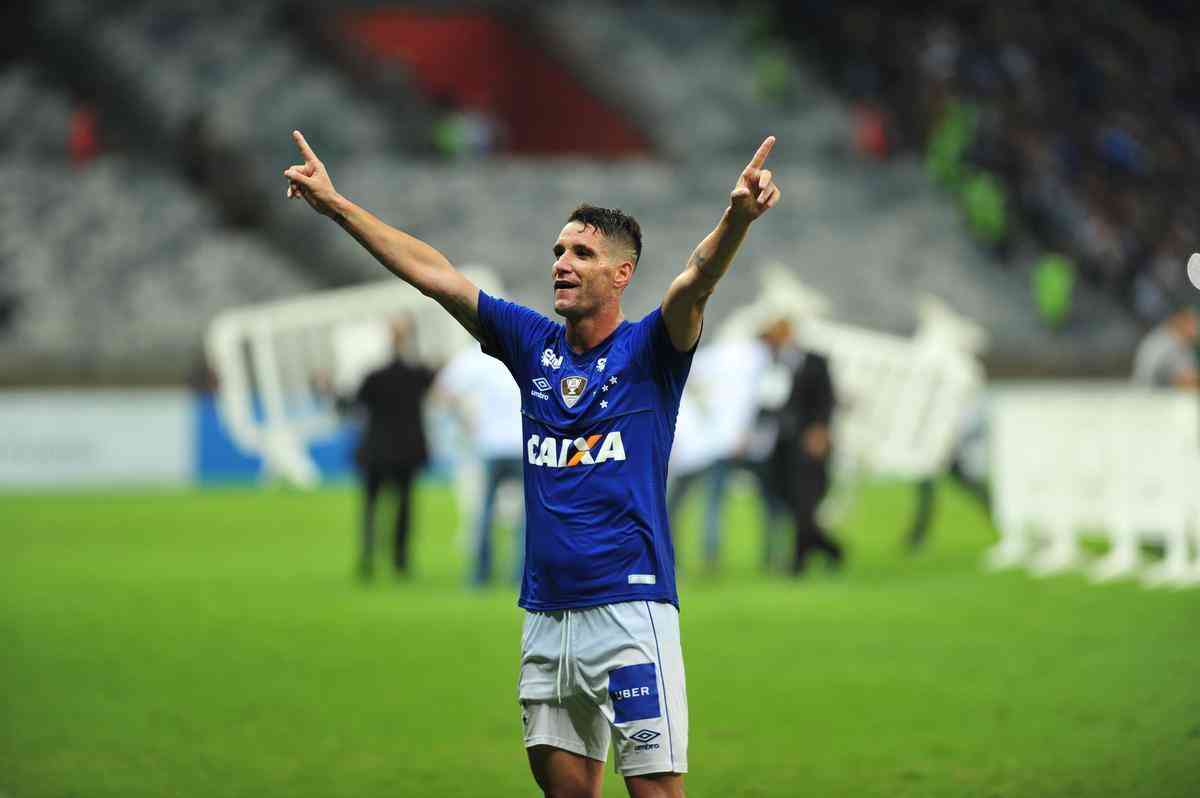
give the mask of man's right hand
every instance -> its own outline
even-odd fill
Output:
[[[337,193],[325,168],[299,131],[293,131],[293,138],[304,160],[303,164],[290,166],[283,173],[289,182],[287,198],[301,197],[316,211],[333,219],[389,271],[441,305],[477,340],[484,341],[485,337],[478,314],[479,289],[452,266],[443,254],[428,244],[387,224]]]
[[[291,166],[283,172],[289,181],[286,195],[289,199],[301,197],[317,212],[332,218],[336,216],[336,202],[339,197],[325,168],[299,131],[295,130],[292,135],[304,160],[304,164]]]
[[[821,423],[813,423],[806,428],[803,433],[803,447],[806,454],[814,460],[824,460],[829,454],[831,446],[830,433],[828,426]]]

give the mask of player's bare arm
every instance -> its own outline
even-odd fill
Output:
[[[477,340],[482,334],[478,316],[478,288],[468,279],[455,269],[444,255],[428,244],[387,224],[337,192],[326,169],[299,131],[293,131],[292,135],[304,160],[303,164],[290,166],[284,173],[289,181],[286,195],[289,199],[302,198],[317,212],[334,220],[390,271],[442,305]]]
[[[691,349],[696,343],[701,331],[704,309],[717,284],[729,268],[752,223],[777,203],[781,195],[779,187],[774,183],[771,171],[762,167],[775,142],[775,136],[768,136],[740,175],[730,195],[730,203],[715,229],[703,239],[693,252],[684,270],[671,284],[662,303],[662,314],[673,345],[680,351]]]

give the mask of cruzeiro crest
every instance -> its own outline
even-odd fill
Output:
[[[582,376],[570,376],[560,379],[560,394],[564,402],[568,408],[573,408],[582,396],[588,383],[587,378]]]

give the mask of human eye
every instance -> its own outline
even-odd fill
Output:
[[[561,257],[565,250],[565,248],[561,245],[555,245],[552,251],[556,258]]]

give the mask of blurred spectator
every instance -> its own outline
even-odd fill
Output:
[[[957,188],[963,177],[963,160],[974,135],[976,112],[972,105],[953,100],[948,105],[936,125],[928,147],[927,156],[927,166],[931,175],[939,182],[949,188]]]
[[[453,159],[483,157],[491,154],[502,147],[502,132],[500,123],[484,110],[462,106],[450,95],[440,95],[435,101],[438,111],[438,116],[434,123],[432,136],[435,148],[445,157]]]
[[[519,390],[503,363],[470,345],[452,359],[436,378],[433,397],[448,405],[462,426],[469,449],[479,458],[483,471],[483,488],[479,506],[475,510],[473,549],[475,560],[471,581],[476,586],[483,586],[491,580],[493,557],[492,535],[499,491],[504,484],[512,484],[523,496],[521,399]],[[523,571],[524,537],[523,531],[524,515],[522,511],[515,523],[514,536],[513,579],[518,580]]]
[[[185,175],[195,187],[207,193],[221,208],[228,222],[235,226],[247,228],[257,226],[262,221],[262,205],[255,191],[247,187],[245,180],[253,172],[245,155],[222,143],[220,134],[215,130],[212,115],[198,110],[188,118],[180,137],[180,155]]]
[[[842,548],[822,527],[817,517],[817,510],[828,489],[831,448],[830,429],[835,399],[828,361],[824,356],[815,353],[792,350],[798,359],[787,400],[780,412],[778,434],[768,462],[772,491],[784,501],[793,518],[795,539],[791,568],[792,575],[801,575],[812,552],[818,550],[827,556],[833,566],[841,565],[844,556]]]
[[[704,452],[707,465],[703,468],[675,475],[667,495],[668,513],[678,540],[679,532],[679,510],[688,491],[696,482],[704,485],[706,493],[703,527],[703,551],[705,566],[712,571],[718,567],[722,534],[722,517],[730,477],[743,458],[757,411],[757,384],[768,357],[756,340],[731,339],[699,348],[694,359],[684,404],[695,409],[703,420],[699,426],[705,430],[709,445]],[[677,541],[677,551],[683,548]]]
[[[698,413],[697,426],[704,430],[706,467],[676,474],[667,496],[668,514],[676,526],[684,497],[693,484],[701,481],[706,489],[703,536],[705,566],[712,571],[718,567],[722,538],[722,518],[731,478],[737,470],[747,470],[754,476],[759,486],[766,511],[768,541],[773,520],[784,509],[769,483],[767,460],[774,440],[774,428],[759,419],[765,378],[778,356],[792,340],[791,324],[783,318],[773,316],[764,320],[756,338],[723,340],[699,350],[694,360],[687,393],[688,414]]]
[[[668,475],[667,506],[677,563],[683,561],[682,522],[681,510],[683,501],[694,486],[702,483],[708,478],[711,467],[723,454],[721,445],[711,433],[708,421],[709,406],[707,392],[697,388],[699,383],[693,374],[682,396],[676,420],[675,441],[670,457]],[[697,357],[708,349],[702,346],[697,353]]]
[[[777,47],[769,46],[756,56],[754,62],[754,88],[755,96],[760,102],[779,105],[789,102],[795,95],[795,80],[790,59],[786,53]]]
[[[985,402],[980,401],[975,404],[964,418],[961,432],[952,452],[946,475],[976,501],[985,514],[991,515],[991,495],[984,468],[980,466],[979,451],[986,446],[987,434],[987,415]],[[906,536],[906,541],[910,551],[917,552],[925,543],[935,515],[938,479],[929,476],[916,482],[916,506],[911,525]]]
[[[409,567],[408,555],[412,486],[417,473],[427,460],[427,447],[422,420],[422,406],[435,374],[427,368],[409,363],[404,354],[411,330],[411,321],[399,318],[391,324],[395,357],[389,364],[367,375],[353,399],[341,404],[357,407],[366,412],[366,425],[356,456],[364,493],[359,570],[362,579],[371,579],[374,569],[376,508],[383,489],[390,484],[394,488],[397,504],[393,538],[393,566],[398,575],[406,574]]]
[[[789,394],[793,384],[795,359],[797,354],[793,321],[787,313],[778,316],[779,311],[766,316],[755,343],[768,359],[758,379],[755,393],[756,415],[753,426],[747,435],[743,453],[738,463],[755,477],[763,507],[762,563],[765,570],[772,570],[777,562],[776,554],[790,526],[788,497],[771,458],[777,444]]]
[[[1035,304],[1044,323],[1052,329],[1060,329],[1065,325],[1070,315],[1075,277],[1074,264],[1070,259],[1059,253],[1045,253],[1034,267],[1032,278],[1032,287]]]
[[[82,102],[71,112],[68,140],[68,148],[71,161],[77,166],[83,166],[89,163],[100,154],[101,149],[97,115],[93,106],[87,102]]]
[[[1133,379],[1136,383],[1150,387],[1173,387],[1196,390],[1200,387],[1200,364],[1197,359],[1196,347],[1200,322],[1200,315],[1194,307],[1184,305],[1176,308],[1170,316],[1150,331],[1138,346],[1133,367]]]
[[[873,102],[864,102],[856,105],[853,110],[854,126],[854,149],[859,156],[883,160],[889,156],[891,146],[888,129],[890,123],[886,111]]]
[[[963,188],[963,201],[970,229],[977,240],[986,245],[997,255],[1002,255],[1006,250],[1008,231],[1006,191],[1002,183],[989,173],[979,170],[967,178]]]

